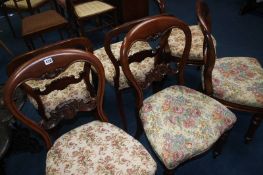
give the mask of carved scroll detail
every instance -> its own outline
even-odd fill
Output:
[[[143,82],[141,83],[141,87],[144,89],[148,87],[149,87],[150,84],[155,81],[161,81],[165,75],[173,75],[177,73],[177,71],[175,71],[175,70],[171,68],[169,64],[158,64],[160,65],[156,65],[154,69],[152,70],[146,75],[145,82]]]
[[[75,115],[76,117],[76,113],[80,111],[90,111],[96,108],[96,98],[92,98],[89,102],[84,102],[83,100],[79,100],[73,99],[65,102],[57,106],[54,110],[50,112],[51,116],[48,120],[43,120],[41,124],[42,124],[45,129],[51,129],[58,125],[60,121],[61,121],[64,119],[70,119],[74,118]]]
[[[56,77],[61,73],[65,71],[65,68],[57,68],[57,69],[51,72],[48,72],[44,74],[40,77],[41,80],[48,79],[52,79]]]

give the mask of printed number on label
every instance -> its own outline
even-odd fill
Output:
[[[49,64],[53,63],[53,59],[50,57],[49,57],[45,59],[44,60],[45,65],[49,65]]]

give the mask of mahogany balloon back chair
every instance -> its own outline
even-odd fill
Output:
[[[139,142],[119,128],[109,123],[107,118],[103,110],[103,100],[105,84],[104,70],[99,60],[91,53],[73,49],[61,49],[47,52],[38,56],[34,57],[19,67],[11,76],[6,83],[5,88],[4,101],[7,107],[14,116],[17,119],[40,135],[43,139],[48,150],[46,161],[46,174],[121,174],[154,174],[156,169],[156,164],[150,155],[146,150]],[[98,75],[98,87],[96,95],[94,98],[99,121],[93,121],[80,126],[64,134],[56,140],[52,146],[51,137],[42,124],[45,119],[41,121],[34,121],[18,109],[12,98],[16,88],[28,81],[35,79],[39,80],[46,76],[56,76],[60,72],[79,62],[84,63],[89,67],[93,66]],[[89,70],[83,71],[83,77],[89,78]],[[73,94],[67,94],[70,96]]]
[[[203,56],[204,46],[205,46],[204,41],[204,37],[200,26],[200,22],[198,16],[198,5],[200,2],[200,0],[196,0],[196,12],[197,20],[198,24],[189,26],[191,31],[192,36],[192,40],[191,49],[189,54],[189,58],[187,60],[187,64],[200,66],[205,64]],[[170,56],[175,58],[180,59],[182,55],[184,46],[185,45],[183,33],[179,30],[175,29],[173,29],[169,37],[168,42]],[[209,9],[207,5],[203,5],[205,6],[202,8],[203,12],[202,12],[204,16],[203,16],[207,23],[207,26],[210,33],[212,29],[211,24],[211,17]],[[212,37],[214,44],[215,45],[216,45],[216,41],[214,37]]]
[[[176,167],[183,162],[208,150],[220,137],[224,132],[230,129],[236,120],[236,116],[223,105],[208,96],[187,87],[183,86],[183,73],[186,60],[190,50],[191,36],[191,32],[188,26],[183,22],[172,16],[158,16],[141,23],[128,32],[122,44],[120,55],[120,61],[125,75],[129,81],[130,85],[134,88],[136,96],[136,105],[138,113],[138,125],[142,126],[149,141],[153,149],[165,166],[165,174],[172,174]],[[179,63],[177,71],[179,74],[179,85],[174,85],[164,89],[152,95],[144,100],[143,89],[144,84],[138,81],[133,74],[130,68],[129,52],[133,44],[137,41],[146,41],[152,38],[157,38],[161,36],[161,41],[157,48],[163,49],[165,45],[169,32],[174,28],[178,28],[184,32],[186,40],[186,45],[184,49],[183,56]],[[169,68],[169,64],[162,63],[161,59],[166,57],[155,57],[158,61],[157,63],[151,72],[155,76],[152,78],[145,78],[149,81],[145,84],[149,85],[155,78],[162,77]],[[140,126],[137,130],[139,134]],[[149,77],[149,73],[145,76]]]
[[[263,69],[259,62],[256,58],[250,57],[230,57],[216,58],[216,53],[211,34],[203,13],[203,9],[206,8],[206,4],[200,0],[197,7],[198,16],[205,39],[205,65],[203,74],[203,78],[204,92],[208,95],[214,98],[226,106],[233,109],[249,112],[254,114],[252,118],[251,123],[245,136],[245,142],[248,143],[252,140],[256,130],[260,124],[262,120],[263,116]]]
[[[121,119],[125,129],[127,128],[126,118],[123,105],[122,92],[128,89],[129,85],[127,80],[122,70],[120,63],[120,48],[122,43],[122,39],[128,32],[131,29],[138,24],[151,18],[152,17],[147,17],[125,23],[114,28],[110,31],[106,33],[104,43],[104,47],[98,49],[93,52],[99,59],[103,65],[105,71],[105,75],[107,82],[114,87],[118,105],[118,109],[120,114]],[[152,69],[154,61],[153,58],[149,60],[145,60],[141,62],[134,62],[131,66],[133,71],[136,75],[136,78],[144,80],[146,74]],[[144,55],[153,56],[152,51],[150,45],[146,42],[137,41],[139,42],[135,43],[129,56],[137,57],[144,54]]]

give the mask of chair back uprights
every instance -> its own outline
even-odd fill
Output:
[[[16,105],[12,97],[18,87],[23,84],[30,80],[35,80],[39,81],[44,79],[46,80],[53,79],[59,75],[72,65],[78,62],[85,62],[85,67],[83,71],[80,76],[88,85],[89,83],[90,67],[93,66],[98,74],[98,87],[96,95],[93,99],[95,101],[98,114],[100,120],[104,121],[108,121],[108,120],[104,113],[102,108],[105,82],[104,70],[101,64],[97,58],[91,53],[73,49],[62,49],[58,50],[54,50],[37,56],[28,61],[18,68],[11,76],[6,83],[4,91],[4,101],[7,107],[14,116],[17,119],[26,125],[31,128],[36,132],[41,135],[44,140],[48,150],[52,145],[50,137],[46,129],[45,125],[51,122],[46,118],[42,117],[40,121],[35,121],[31,119],[21,112]],[[57,88],[57,91],[63,89],[72,84],[67,78],[62,78],[52,82],[53,86]],[[84,106],[80,105],[76,107],[82,108]],[[91,106],[95,104],[91,102]],[[87,86],[87,92],[89,89]],[[75,82],[73,80],[73,85]],[[63,116],[66,118],[68,116]]]
[[[174,17],[170,16],[155,16],[150,19],[139,24],[129,31],[124,40],[121,47],[120,55],[120,59],[123,70],[126,77],[131,84],[131,86],[135,89],[137,98],[136,100],[138,110],[141,108],[143,101],[143,94],[142,90],[148,86],[155,81],[160,81],[165,75],[172,74],[177,74],[178,76],[179,84],[184,84],[184,67],[186,63],[186,60],[188,57],[191,45],[191,32],[189,28],[185,23]],[[183,53],[182,59],[177,63],[176,70],[173,69],[170,63],[175,60],[165,59],[163,56],[164,51],[170,32],[173,28],[177,28],[183,31],[185,36],[185,47]],[[154,69],[152,70],[146,75],[145,82],[138,82],[134,77],[128,65],[133,62],[138,62],[144,59],[147,59],[152,56],[155,60],[154,65]],[[133,56],[128,58],[129,52],[133,44],[138,41],[142,41],[150,43],[152,47],[152,51],[150,56],[144,53],[138,53]]]
[[[203,55],[205,63],[204,68],[203,77],[204,75],[204,87],[205,93],[208,95],[212,95],[213,93],[212,80],[212,72],[215,64],[216,54],[215,48],[212,37],[211,32],[211,22],[209,14],[209,10],[207,4],[201,0],[197,0],[196,7],[197,12],[197,16],[199,24],[204,36],[204,44]]]

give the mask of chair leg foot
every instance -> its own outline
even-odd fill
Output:
[[[223,133],[216,143],[215,143],[213,151],[213,158],[217,158],[220,154],[221,155],[224,144],[225,144],[229,134],[229,130],[228,132]]]
[[[172,170],[168,169],[165,167],[165,169],[163,173],[163,175],[173,175],[175,170],[173,168]]]
[[[252,118],[250,125],[245,136],[245,143],[247,144],[251,142],[253,138],[258,127],[259,127],[262,120],[262,116],[261,118],[260,114],[255,114]]]
[[[115,88],[115,91],[117,99],[118,109],[120,116],[121,121],[125,131],[127,131],[127,123],[125,114],[123,106],[124,106],[123,104],[121,91],[118,90],[116,86]]]

